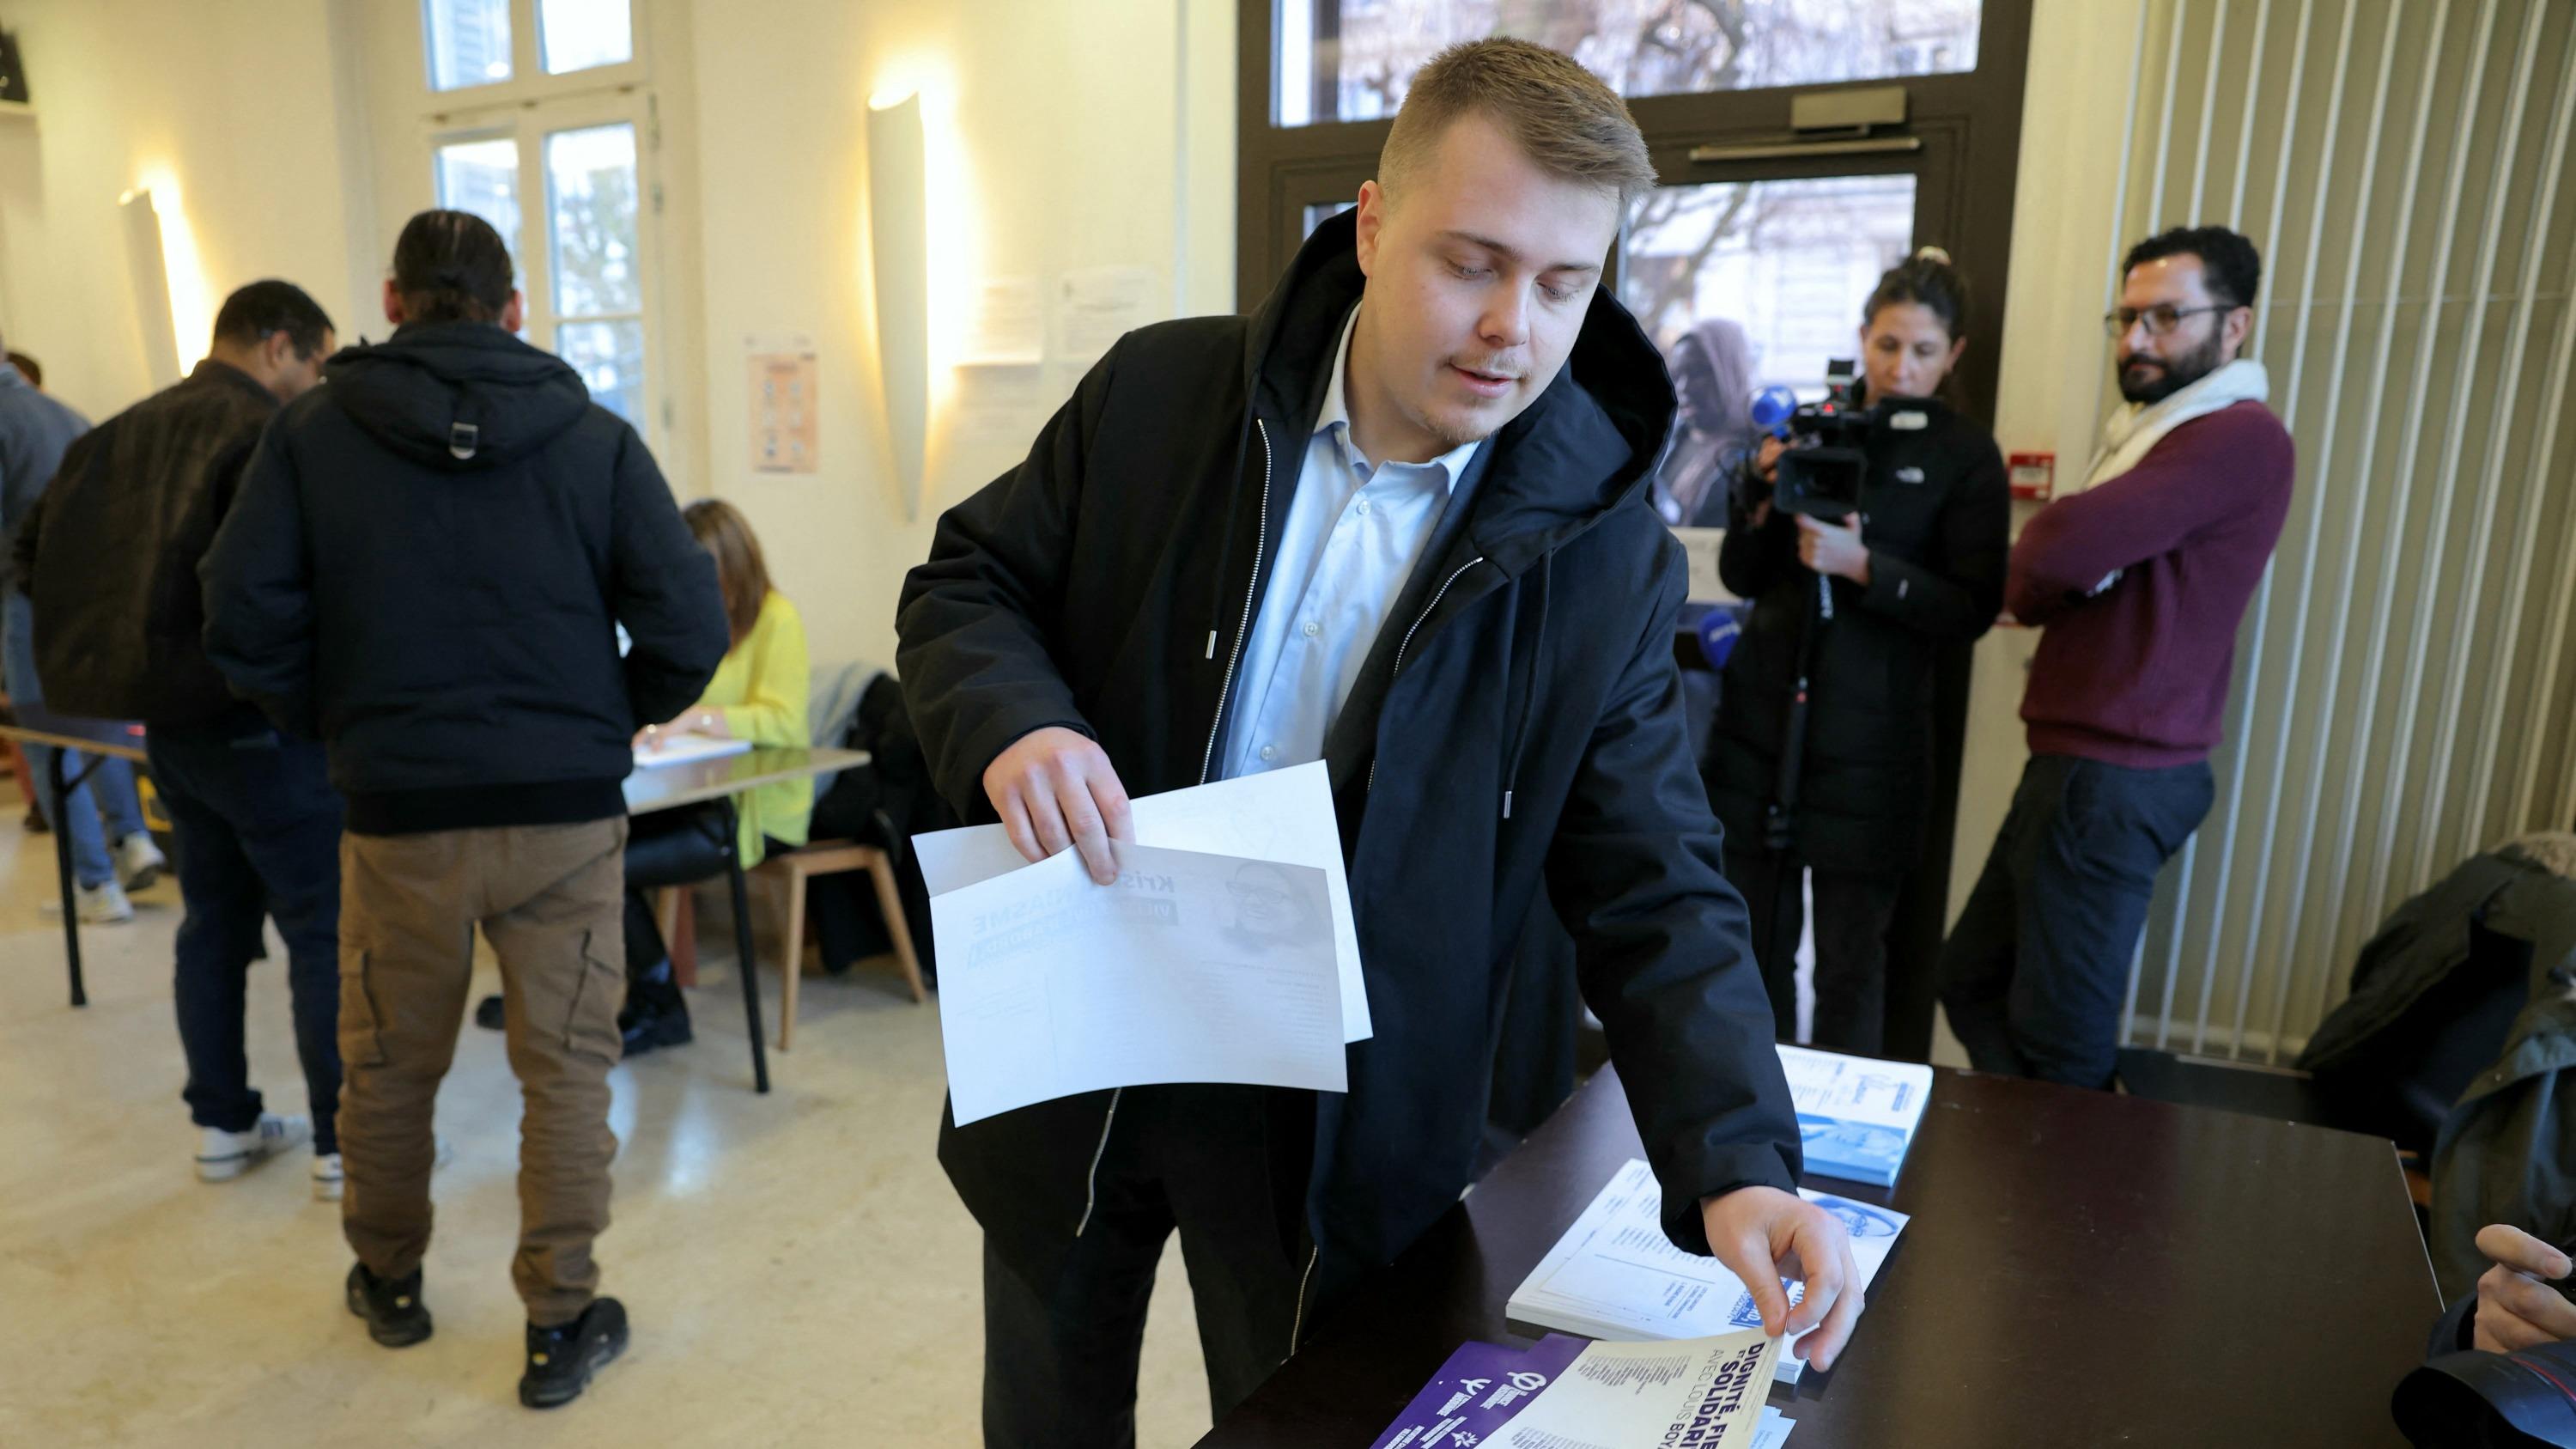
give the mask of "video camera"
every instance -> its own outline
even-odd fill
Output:
[[[1873,418],[1857,405],[1854,361],[1838,358],[1827,367],[1825,398],[1801,404],[1789,387],[1775,385],[1763,389],[1755,398],[1750,413],[1756,428],[1786,441],[1790,446],[1778,458],[1772,500],[1779,511],[1838,521],[1857,510],[1868,463],[1865,447]]]

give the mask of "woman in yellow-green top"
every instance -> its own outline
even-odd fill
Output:
[[[650,751],[673,733],[746,740],[763,747],[808,747],[809,656],[801,617],[792,602],[772,587],[758,541],[741,512],[721,500],[705,499],[687,505],[682,517],[716,564],[733,642],[702,698],[674,720],[639,732],[638,747]],[[628,996],[621,1018],[627,1056],[691,1040],[686,1002],[673,981],[668,955],[643,888],[630,886],[626,917]],[[736,847],[745,867],[806,842],[814,794],[811,780],[798,779],[759,787],[737,798],[739,823]],[[629,842],[630,880],[637,851],[663,823],[657,820]],[[669,821],[669,827],[688,828],[686,819]]]
[[[667,725],[646,730],[639,742],[650,749],[662,734],[677,733],[750,741],[757,747],[807,747],[811,744],[808,716],[810,665],[802,617],[787,597],[772,587],[758,541],[740,511],[722,500],[704,499],[689,504],[682,513],[693,535],[716,561],[732,644],[700,701]],[[760,787],[739,797],[739,853],[746,869],[770,854],[806,843],[814,793],[810,780],[791,780]]]

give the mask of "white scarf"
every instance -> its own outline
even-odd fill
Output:
[[[2084,486],[2087,490],[2132,470],[2165,435],[2182,424],[2244,401],[2267,401],[2268,375],[2260,362],[2238,358],[2153,404],[2128,403],[2113,412],[2105,423],[2103,441],[2090,466]]]

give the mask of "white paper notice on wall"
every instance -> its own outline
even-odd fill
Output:
[[[1715,528],[1675,527],[1670,530],[1684,547],[1688,565],[1687,600],[1692,603],[1707,604],[1733,602],[1737,597],[1722,584],[1719,571],[1719,557],[1725,530]]]
[[[976,289],[960,364],[967,366],[1034,366],[1043,363],[1045,340],[1044,294],[1038,276],[1028,275],[985,278]]]
[[[1014,455],[1024,452],[1046,419],[1052,405],[1044,386],[1046,368],[1035,364],[972,363],[956,369],[957,386],[947,418],[952,439],[972,446],[1002,448]]]
[[[754,472],[812,474],[818,467],[818,362],[812,338],[805,334],[753,334],[746,337],[749,461]]]
[[[1160,269],[1149,265],[1086,268],[1068,271],[1059,278],[1056,293],[1060,347],[1065,358],[1086,363],[1104,354],[1127,331],[1166,318],[1166,294]]]

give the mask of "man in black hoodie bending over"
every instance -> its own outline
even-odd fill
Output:
[[[327,745],[331,778],[347,802],[340,947],[344,1231],[356,1255],[346,1299],[378,1343],[398,1348],[430,1336],[419,1270],[429,1239],[433,1101],[459,1036],[478,924],[502,967],[509,1060],[523,1087],[521,1237],[512,1272],[529,1317],[521,1402],[543,1408],[569,1401],[627,1341],[623,1307],[598,1293],[592,1241],[606,1225],[612,1154],[607,1076],[621,1049],[624,779],[637,726],[670,718],[701,694],[729,642],[716,578],[634,428],[593,402],[571,367],[517,339],[522,304],[500,236],[472,214],[437,210],[415,216],[399,238],[384,303],[393,338],[332,357],[322,386],[285,409],[267,431],[203,567],[208,658],[282,728]],[[633,645],[621,662],[615,632],[622,623]]]
[[[1258,317],[1190,319],[1129,334],[1095,367],[1019,468],[946,514],[900,605],[901,680],[937,783],[959,809],[1004,823],[1032,861],[1073,845],[1103,882],[1135,794],[1324,760],[1341,827],[1375,1037],[1349,1048],[1347,1095],[1188,1084],[1073,1096],[943,1131],[942,1162],[985,1234],[985,1437],[989,1445],[1130,1444],[1138,1346],[1157,1257],[1178,1227],[1218,1416],[1247,1396],[1355,1275],[1390,1259],[1457,1199],[1473,1168],[1514,937],[1542,887],[1573,937],[1583,993],[1605,1024],[1677,1245],[1721,1258],[1751,1286],[1766,1324],[1829,1364],[1860,1311],[1847,1243],[1834,1219],[1795,1195],[1799,1142],[1740,900],[1721,876],[1719,835],[1689,752],[1670,634],[1686,582],[1682,552],[1643,500],[1676,403],[1660,358],[1599,281],[1625,205],[1656,181],[1644,144],[1619,97],[1563,54],[1500,38],[1448,50],[1418,73],[1357,211],[1319,227]],[[1790,1312],[1777,1275],[1805,1278],[1805,1300]]]

